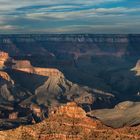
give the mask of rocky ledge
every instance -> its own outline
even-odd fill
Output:
[[[104,126],[101,122],[86,116],[86,114],[84,110],[75,104],[75,103],[71,102],[61,106],[61,107],[56,108],[48,118],[41,122],[37,124],[25,126],[21,126],[15,129],[4,131],[0,131],[0,139],[3,140],[101,140],[105,139],[110,140],[114,139],[115,140],[122,140],[120,139],[127,140],[139,140],[140,138],[140,126],[129,127],[125,127],[117,129],[114,129],[110,127]],[[122,108],[122,105],[119,105],[115,107],[117,108],[124,109],[134,105],[130,104],[132,103],[124,103],[125,108]]]
[[[26,126],[21,126],[18,128],[11,130],[5,131],[1,131],[0,134],[0,139],[3,140],[26,140],[24,139],[33,140],[56,140],[54,139],[61,140],[81,140],[84,138],[86,138],[91,131],[96,128],[97,124],[97,122],[86,116],[86,114],[84,110],[76,105],[76,104],[72,102],[58,108],[57,109],[54,113],[50,115],[48,119],[45,120],[40,123],[34,125]]]
[[[140,112],[139,107],[140,109],[140,103],[138,102],[125,101],[125,102],[120,103],[117,105],[112,109],[106,109],[94,110],[88,113],[90,117],[91,116],[94,117],[95,119],[95,117],[99,120],[104,124],[113,128],[118,128],[127,127],[125,126],[129,127],[136,126],[140,124]]]

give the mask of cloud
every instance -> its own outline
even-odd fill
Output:
[[[124,30],[128,32],[128,33],[134,29],[138,28],[136,31],[138,32],[139,30],[138,26],[134,23],[140,23],[140,6],[136,6],[136,0],[131,1],[132,5],[127,6],[130,0],[77,0],[73,1],[65,0],[24,0],[19,2],[19,0],[0,0],[0,32],[6,31],[13,32],[44,32],[42,31],[51,32],[76,32],[80,31],[85,32],[97,31],[108,32],[116,32]],[[132,26],[136,25],[135,27]]]

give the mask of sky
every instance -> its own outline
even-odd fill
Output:
[[[104,33],[104,34],[117,33],[125,34],[130,33],[140,33],[140,0],[0,0],[0,33],[93,33],[97,34]]]

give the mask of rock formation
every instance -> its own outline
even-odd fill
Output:
[[[41,123],[29,126],[22,126],[13,130],[12,129],[13,133],[11,133],[11,130],[7,131],[1,131],[0,134],[0,139],[3,140],[21,140],[25,139],[44,140],[48,140],[55,139],[66,140],[64,139],[70,140],[74,139],[75,140],[81,140],[87,136],[89,135],[92,130],[96,129],[97,125],[97,122],[87,117],[85,111],[83,110],[74,103],[67,103],[69,104],[60,107],[54,112],[50,115],[48,119],[46,119],[42,122]]]
[[[4,68],[5,64],[5,63],[8,59],[9,57],[8,53],[7,53],[0,51],[0,69]]]
[[[0,51],[0,68],[2,69],[7,67],[6,63],[11,63],[11,67],[12,69],[20,71],[29,73],[43,76],[63,76],[63,75],[58,69],[48,68],[33,67],[30,62],[31,61],[25,60],[15,60],[13,59],[9,60],[10,58],[8,54],[9,53],[7,53]],[[1,71],[1,75],[2,77],[2,73]],[[8,66],[9,68],[9,65]]]
[[[65,116],[63,115],[73,118],[81,118],[81,119],[86,117],[86,112],[81,108],[77,106],[75,102],[69,102],[71,103],[67,103],[67,104],[63,106],[63,105],[59,107],[56,111],[53,112],[49,115],[53,114],[58,115],[62,116],[60,115]]]
[[[56,68],[63,72],[69,80],[82,85],[86,85],[90,87],[113,93],[115,95],[121,94],[118,96],[122,98],[128,95],[130,100],[131,99],[136,97],[132,97],[137,91],[139,87],[139,80],[129,71],[134,64],[136,59],[140,56],[140,49],[139,45],[140,41],[140,35],[131,34],[129,35],[123,35],[119,34],[113,35],[106,35],[100,34],[102,35],[90,34],[71,34],[61,35],[63,34],[55,35],[56,34],[50,35],[44,34],[40,35],[34,34],[29,35],[25,34],[23,35],[0,35],[0,49],[9,53],[9,55],[17,60],[30,60],[33,66],[46,68],[51,67]],[[131,87],[131,93],[128,93],[130,90]]]
[[[2,78],[8,81],[12,80],[11,79],[9,75],[5,72],[4,71],[0,71],[0,78]]]
[[[135,126],[140,124],[140,118],[139,113],[140,115],[139,107],[140,109],[140,104],[139,102],[135,102],[127,101],[126,102],[118,103],[120,104],[116,105],[114,109],[106,109],[94,110],[90,112],[89,111],[89,115],[90,115],[97,118],[98,119],[103,123],[108,126],[109,126],[113,128],[121,128],[127,126]]]
[[[125,127],[117,129],[113,129],[110,127],[105,126],[100,122],[96,120],[94,120],[86,116],[86,114],[83,109],[79,107],[74,103],[72,102],[55,109],[55,112],[51,112],[53,113],[48,118],[41,122],[37,124],[25,126],[21,126],[15,129],[4,131],[0,131],[0,139],[3,140],[32,140],[83,140],[104,140],[102,139],[113,140],[111,139],[118,140],[122,139],[125,140],[139,140],[140,138],[140,126],[129,127]],[[132,104],[128,102],[129,103],[122,103],[126,105],[124,106],[129,106],[129,108]],[[119,107],[121,106],[123,105],[119,105]]]
[[[16,70],[29,73],[32,74],[34,74],[44,76],[49,76],[47,77],[52,76],[63,76],[63,75],[59,70],[51,68],[43,68],[35,67],[27,68],[29,67],[22,68],[18,67],[20,68],[13,68]]]
[[[25,60],[14,60],[13,63],[12,68],[15,69],[19,69],[22,68],[20,69],[25,68],[32,68],[32,66],[30,62],[31,61]]]
[[[116,98],[112,94],[108,94],[104,92],[101,93],[97,90],[75,84],[66,79],[62,72],[57,69],[52,68],[48,68],[34,67],[29,60],[17,60],[13,59],[6,55],[7,56],[3,64],[3,67],[0,72],[0,105],[2,112],[0,112],[1,117],[0,120],[0,130],[13,128],[23,124],[29,124],[39,122],[45,119],[49,115],[50,111],[57,107],[59,108],[55,114],[55,116],[59,116],[63,115],[69,118],[73,118],[77,119],[86,118],[86,114],[85,111],[76,105],[76,103],[87,111],[91,110],[93,108],[93,104],[97,102],[101,104],[106,102],[106,104],[111,104],[112,98]],[[73,103],[68,104],[65,106],[59,106],[72,101]],[[21,113],[21,109],[24,110],[28,110]],[[89,121],[88,119],[85,119],[85,123]],[[9,106],[12,106],[12,109],[9,110]],[[5,120],[2,122],[3,118]]]
[[[138,60],[135,67],[131,69],[131,71],[135,71],[137,76],[140,76],[140,60]]]
[[[52,76],[63,76],[63,74],[57,69],[51,68],[47,68],[33,67],[30,62],[31,61],[25,60],[14,60],[13,59],[12,64],[13,62],[12,69],[19,71],[28,73],[33,74],[44,76],[49,76],[47,77]]]

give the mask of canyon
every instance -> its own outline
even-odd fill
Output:
[[[140,35],[117,35],[67,34],[48,35],[44,34],[27,34],[17,35],[0,35],[0,118],[0,140],[22,140],[26,139],[37,140],[50,140],[54,139],[67,140],[95,140],[100,140],[105,139],[110,140],[114,139],[119,140],[123,139],[125,140],[140,139],[140,129],[139,106],[140,97],[139,95],[140,89],[139,85],[140,81],[139,75],[140,71],[140,50],[139,46],[140,42]]]
[[[99,89],[103,91],[111,93],[118,96],[121,101],[125,101],[125,99],[135,101],[140,99],[135,98],[138,91],[140,90],[139,86],[140,78],[133,76],[135,75],[133,71],[130,71],[135,65],[139,58],[140,54],[140,50],[139,46],[140,40],[140,35],[130,34],[126,35],[116,34],[107,35],[97,34],[55,34],[51,35],[45,34],[24,34],[20,35],[0,35],[0,49],[4,51],[9,53],[10,56],[16,60],[30,60],[32,65],[35,67],[51,68],[58,69],[64,74],[66,78],[72,81],[81,85],[85,85],[92,88]],[[131,93],[128,92],[131,91]]]
[[[73,101],[78,104],[82,107],[87,111],[92,109],[95,103],[99,105],[97,106],[112,105],[113,103],[113,98],[115,101],[115,96],[109,93],[102,92],[98,90],[86,87],[73,83],[66,79],[62,72],[57,69],[51,68],[44,68],[36,67],[32,66],[30,60],[16,60],[11,57],[7,55],[8,57],[3,64],[3,68],[0,72],[0,105],[2,112],[0,113],[1,117],[0,120],[2,121],[0,127],[1,130],[6,129],[17,127],[24,124],[32,124],[32,121],[36,123],[41,121],[47,117],[50,113],[52,111],[56,108],[65,103]],[[3,53],[5,52],[0,52]]]

